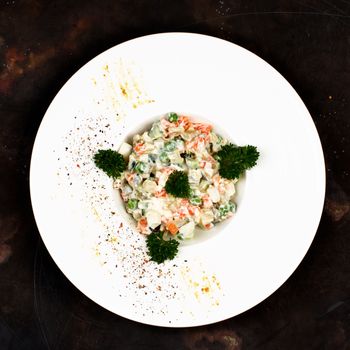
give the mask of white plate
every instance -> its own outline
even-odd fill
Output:
[[[169,33],[142,37],[116,46],[96,57],[79,70],[64,86],[54,99],[44,117],[36,138],[31,163],[30,183],[32,203],[36,221],[46,247],[59,267],[71,282],[87,296],[110,311],[127,318],[152,325],[179,327],[203,325],[223,320],[236,315],[254,306],[266,298],[285,282],[304,257],[315,235],[322,211],[325,189],[324,159],[319,138],[311,117],[296,92],[280,74],[264,61],[243,48],[222,40],[197,34]],[[129,135],[142,129],[157,117],[169,111],[181,112],[211,121],[216,130],[227,135],[239,145],[251,144],[257,146],[261,154],[257,167],[248,172],[236,215],[209,238],[181,247],[177,259],[160,265],[147,261],[144,237],[130,228],[119,205],[110,179],[94,167],[91,156],[100,148],[116,148]]]

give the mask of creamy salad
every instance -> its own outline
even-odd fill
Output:
[[[127,160],[127,168],[118,179],[114,181],[115,187],[119,189],[127,210],[137,222],[137,227],[140,232],[147,235],[156,230],[165,231],[179,239],[189,239],[193,237],[196,226],[205,229],[210,229],[216,224],[232,216],[235,211],[236,206],[234,202],[235,186],[237,179],[228,179],[221,177],[218,170],[219,164],[214,156],[228,141],[214,132],[210,124],[196,122],[185,116],[169,113],[168,115],[155,122],[149,130],[140,135],[133,136],[132,145],[123,142],[118,152]],[[190,188],[188,198],[179,198],[168,193],[165,188],[169,175],[176,171],[187,173]]]

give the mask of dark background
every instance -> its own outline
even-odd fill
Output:
[[[34,0],[10,1],[0,0],[0,239],[0,350],[15,349],[153,349],[308,349],[350,349],[350,196],[349,176],[350,152],[350,115],[349,98],[350,66],[350,0],[306,0],[302,1],[240,0],[201,1],[197,0],[157,1],[95,0]],[[100,52],[123,41],[143,35],[168,31],[184,31],[202,33],[229,40],[257,54],[278,70],[295,88],[308,107],[320,135],[326,159],[327,189],[324,211],[316,237],[306,257],[296,271],[278,291],[256,307],[234,318],[210,326],[188,329],[163,329],[135,323],[117,316],[96,305],[71,285],[56,266],[43,245],[32,215],[28,184],[31,149],[39,124],[50,102],[64,82],[80,67]],[[296,217],[304,215],[295,208]]]

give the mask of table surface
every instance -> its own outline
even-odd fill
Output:
[[[1,118],[0,139],[0,330],[0,349],[146,349],[350,349],[350,176],[350,108],[349,104],[350,60],[350,2],[346,0],[214,1],[186,0],[171,1],[139,0],[132,5],[127,0],[51,0],[2,1],[0,5],[0,109]],[[229,40],[257,54],[278,70],[292,85],[300,95],[310,112],[320,135],[326,159],[327,189],[324,210],[316,237],[304,260],[287,282],[265,301],[241,315],[214,325],[185,329],[159,328],[140,324],[121,318],[99,307],[71,285],[52,260],[42,242],[32,214],[29,192],[29,171],[31,151],[38,127],[47,107],[64,82],[80,67],[100,52],[126,40],[148,34],[169,31],[180,31],[202,33]]]

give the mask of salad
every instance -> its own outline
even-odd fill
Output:
[[[122,177],[116,181],[116,187],[120,189],[122,198],[126,205],[126,209],[137,222],[137,229],[144,234],[149,234],[158,227],[162,231],[166,231],[180,239],[189,239],[193,237],[196,225],[203,229],[210,229],[216,224],[232,216],[236,207],[233,201],[237,179],[230,180],[221,177],[218,172],[218,162],[214,157],[215,153],[219,151],[223,145],[227,144],[227,140],[214,133],[210,124],[192,122],[188,117],[172,114],[167,118],[162,118],[153,124],[151,128],[142,134],[133,136],[133,146],[126,143],[122,144],[119,153],[128,158],[128,166]],[[168,193],[166,189],[166,184],[171,174],[177,174],[181,172],[187,174],[189,187],[188,194],[178,197]],[[175,183],[181,179],[175,179]]]
[[[236,207],[234,200],[235,186],[241,174],[256,164],[259,154],[255,146],[247,146],[239,147],[230,143],[224,138],[213,131],[212,125],[192,120],[188,117],[174,113],[170,113],[153,123],[150,129],[140,134],[133,135],[132,144],[124,142],[118,152],[111,150],[101,150],[94,156],[95,164],[113,178],[115,188],[119,189],[127,211],[136,220],[138,231],[146,236],[157,234],[158,239],[152,238],[152,247],[148,246],[150,250],[157,244],[155,251],[159,252],[165,244],[163,240],[185,240],[193,238],[196,227],[207,230],[230,217],[235,213]],[[173,250],[176,246],[172,241]]]

